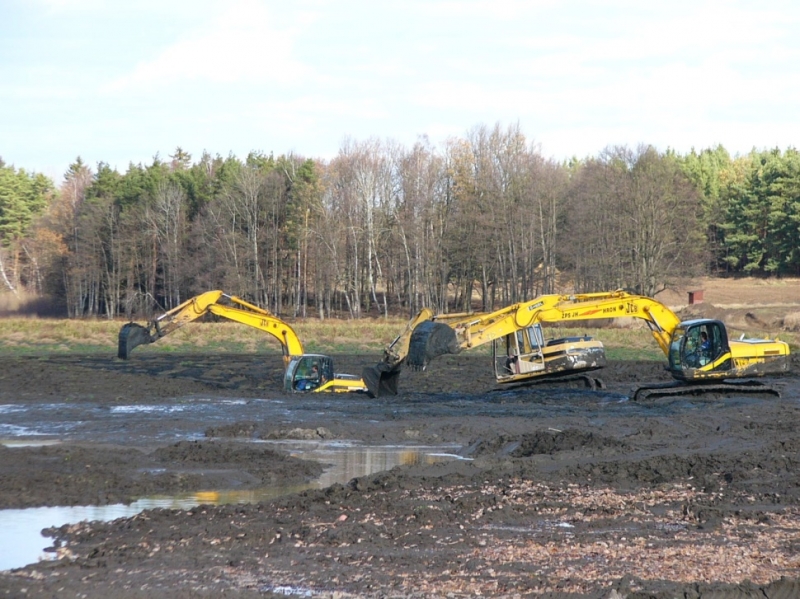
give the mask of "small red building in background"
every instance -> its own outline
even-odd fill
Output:
[[[690,305],[695,304],[703,303],[703,290],[688,291],[688,302]]]

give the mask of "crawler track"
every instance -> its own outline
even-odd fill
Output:
[[[688,395],[701,395],[714,393],[763,394],[781,397],[780,391],[773,386],[760,381],[742,381],[708,384],[689,384],[678,381],[671,382],[647,384],[636,387],[632,392],[631,397],[632,401],[645,401],[667,396]]]

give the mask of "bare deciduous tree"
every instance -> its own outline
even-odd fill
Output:
[[[625,148],[608,148],[599,158],[587,161],[574,178],[570,193],[569,227],[571,232],[569,248],[576,274],[576,285],[579,291],[605,290],[614,287],[630,289],[642,294],[653,295],[683,273],[686,265],[701,261],[699,254],[702,250],[702,234],[699,223],[700,205],[696,190],[688,181],[672,158],[658,154],[652,147],[642,146],[635,151]]]

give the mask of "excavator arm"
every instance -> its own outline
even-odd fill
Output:
[[[234,296],[230,296],[219,290],[205,292],[190,299],[153,320],[146,327],[133,323],[125,324],[119,334],[118,357],[126,360],[134,348],[142,344],[152,343],[176,330],[186,324],[196,320],[209,313],[256,328],[273,336],[281,343],[285,365],[289,363],[290,357],[303,355],[303,346],[294,330],[287,324],[268,311]],[[219,302],[224,298],[226,303]]]
[[[558,302],[552,308],[544,309],[536,316],[540,321],[550,323],[608,318],[635,318],[643,320],[647,323],[653,336],[665,355],[669,354],[671,337],[680,320],[673,311],[653,298],[629,294],[622,291],[605,293],[585,294],[577,296],[569,296]]]

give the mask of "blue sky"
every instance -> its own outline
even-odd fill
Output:
[[[0,156],[9,164],[58,178],[78,155],[91,166],[103,160],[124,173],[130,162],[148,164],[157,153],[166,158],[178,145],[198,159],[202,152],[245,157],[250,150],[328,159],[335,155],[346,137],[357,141],[375,137],[410,146],[423,134],[439,147],[450,136],[464,136],[477,125],[516,124],[544,155],[558,159],[594,155],[609,145],[646,143],[683,152],[722,144],[734,154],[764,148],[798,146],[800,131],[800,3],[789,1],[705,2],[701,0],[661,2],[624,1],[410,0],[403,2],[339,0],[125,0],[0,0]]]

